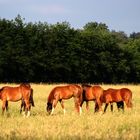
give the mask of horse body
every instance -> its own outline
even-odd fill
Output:
[[[132,93],[130,89],[126,88],[117,89],[113,89],[109,88],[110,89],[104,90],[103,95],[101,98],[101,101],[104,103],[106,103],[104,111],[105,112],[109,103],[111,103],[116,102],[118,107],[120,106],[124,111],[124,107],[123,102],[125,102],[127,107],[130,108],[132,107]]]
[[[83,89],[83,99],[81,103],[81,108],[83,103],[85,100],[87,104],[86,107],[88,111],[88,101],[96,101],[95,106],[95,113],[97,110],[98,107],[100,112],[101,110],[102,112],[101,104],[102,106],[100,99],[103,93],[103,91],[102,87],[101,87],[97,85],[93,86],[89,85],[82,85]]]
[[[31,93],[31,88],[30,84],[20,84],[20,86],[16,87],[14,87],[6,86],[0,89],[0,98],[2,101],[2,111],[3,109],[2,114],[3,114],[6,107],[6,110],[8,110],[8,101],[10,101],[15,102],[20,100],[24,100],[24,101],[26,105],[26,109],[28,113],[27,116],[31,115],[30,114],[30,105],[29,101]]]
[[[4,92],[1,96],[1,100],[13,101],[14,102],[21,100],[22,96],[21,91],[20,93],[20,88],[18,87],[13,88],[15,87],[3,87],[4,91]],[[10,93],[9,91],[10,89]],[[19,93],[21,94],[18,94]]]
[[[64,107],[63,100],[65,100],[69,99],[73,97],[75,102],[75,106],[78,112],[81,110],[79,110],[81,99],[82,101],[82,89],[79,85],[69,84],[71,85],[62,86],[58,86],[53,89],[52,90],[49,95],[48,97],[47,106],[46,108],[48,113],[54,114],[53,113],[54,109],[56,106],[59,100],[59,102],[60,102],[63,109],[65,110]]]

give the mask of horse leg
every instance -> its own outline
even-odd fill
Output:
[[[53,99],[52,110],[50,114],[51,115],[53,115],[54,110],[57,104],[58,100],[55,99],[54,101]]]
[[[80,105],[81,101],[81,99],[79,98],[77,99],[78,103],[78,108],[80,116],[82,113],[82,109]]]
[[[80,103],[80,110],[82,110],[82,106],[84,101],[83,98]]]
[[[59,101],[64,112],[64,116],[66,112],[66,111],[64,107],[64,101],[62,99],[60,100]]]
[[[116,103],[117,105],[118,110],[119,112],[122,107],[121,101]]]
[[[22,113],[22,108],[23,108],[25,103],[24,100],[21,100],[21,103],[20,114]]]
[[[122,100],[121,108],[123,111],[124,113],[124,102]]]
[[[115,103],[117,104],[118,111],[120,111],[120,103],[119,102]]]
[[[89,111],[89,104],[87,100],[86,103],[86,110]]]
[[[2,115],[4,115],[4,113],[6,106],[6,101],[3,101],[2,104]]]
[[[99,106],[97,102],[98,101],[95,101],[95,105],[94,112],[95,113],[99,111]]]
[[[110,107],[112,113],[113,111],[113,103],[110,103]]]
[[[8,101],[6,101],[6,111],[8,111]]]
[[[108,106],[108,103],[105,104],[104,113],[105,113]]]
[[[75,104],[75,108],[76,108],[78,113],[81,115],[82,113],[82,106],[84,101],[82,95],[81,95],[77,97],[74,97]]]
[[[124,111],[124,102],[122,100],[120,103],[119,101],[119,106],[120,104],[119,108],[122,109],[123,113]]]
[[[27,113],[27,117],[31,116],[30,115],[30,104],[29,100],[23,100],[25,101],[25,105],[26,107],[25,106]]]
[[[101,99],[97,99],[97,101],[96,101],[98,105],[98,109],[101,113],[102,111],[102,104],[100,100]]]
[[[81,115],[82,111],[80,104],[81,104],[78,97],[75,97],[74,99],[75,103],[75,107],[78,113]]]

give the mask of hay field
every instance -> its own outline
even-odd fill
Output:
[[[109,140],[107,139],[116,140],[140,140],[140,85],[100,85],[105,89],[110,88],[108,87],[117,88],[126,87],[132,90],[133,94],[133,110],[127,110],[126,107],[124,113],[117,111],[116,104],[114,104],[114,112],[112,113],[110,112],[110,108],[108,108],[106,114],[102,115],[98,113],[94,115],[93,107],[94,109],[94,103],[90,101],[90,111],[86,113],[85,106],[85,102],[82,109],[83,111],[82,115],[80,116],[75,112],[73,99],[67,100],[65,101],[66,115],[63,115],[63,111],[61,108],[60,104],[58,104],[54,112],[54,116],[48,116],[46,109],[46,102],[48,95],[52,88],[57,85],[37,84],[30,84],[34,90],[34,95],[35,107],[31,111],[31,115],[29,118],[25,118],[19,113],[20,105],[20,101],[15,103],[9,102],[9,112],[2,116],[1,115],[1,100],[0,103],[0,140],[21,140],[25,139],[28,140],[32,139],[37,140],[42,140],[46,139],[53,140],[81,140],[79,139],[88,140]],[[0,84],[0,87],[7,85],[14,86],[18,86],[15,84]]]

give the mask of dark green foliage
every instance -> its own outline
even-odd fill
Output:
[[[86,83],[140,83],[140,43],[139,34],[133,33],[129,37],[123,32],[109,31],[108,27],[104,23],[91,22],[86,24],[80,31],[70,27],[69,23],[65,22],[59,23],[52,25],[45,23],[37,22],[39,23],[24,23],[22,18],[18,15],[15,19],[10,21],[5,19],[0,19],[0,82],[51,82]]]

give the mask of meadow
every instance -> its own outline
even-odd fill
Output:
[[[139,140],[140,138],[140,85],[100,85],[105,89],[110,88],[108,87],[117,88],[126,87],[132,90],[133,96],[133,108],[132,110],[125,108],[125,112],[118,112],[115,102],[114,105],[114,112],[111,114],[109,106],[106,113],[102,115],[98,113],[94,114],[94,102],[90,102],[89,106],[90,110],[87,112],[85,108],[85,102],[82,109],[83,112],[81,116],[77,114],[74,108],[74,104],[73,99],[67,100],[64,102],[67,114],[63,115],[63,111],[59,103],[58,103],[53,115],[49,116],[46,111],[46,103],[49,92],[57,85],[37,84],[30,84],[34,90],[34,97],[35,107],[31,107],[31,116],[28,118],[23,117],[19,112],[21,102],[9,102],[9,112],[4,114],[4,116],[1,115],[1,106],[2,102],[0,100],[0,139],[5,140],[24,140],[24,139],[28,140],[32,139],[37,140],[42,140],[46,139],[53,140],[82,140],[80,139],[87,140],[104,140],[108,139],[115,140]],[[15,84],[0,84],[0,88],[3,86],[7,85],[14,86],[18,86]]]

